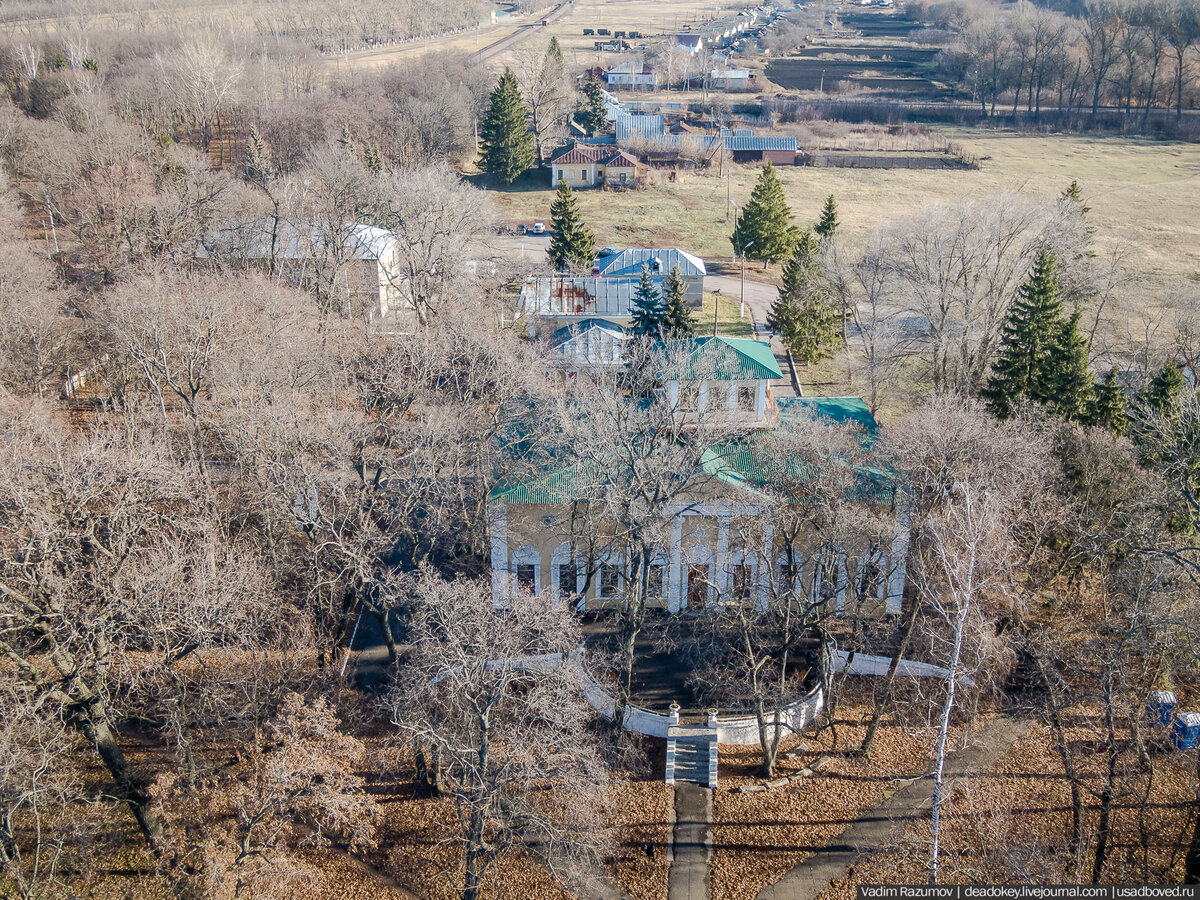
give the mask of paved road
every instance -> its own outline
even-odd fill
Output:
[[[885,850],[899,839],[909,824],[925,815],[931,801],[933,784],[931,779],[919,778],[909,782],[862,815],[833,843],[818,851],[788,872],[779,882],[764,889],[757,896],[757,900],[814,900],[834,882],[845,877],[850,867],[864,858]],[[1015,742],[1025,735],[1029,723],[1000,718],[975,734],[969,746],[948,756],[946,766],[946,797],[951,795],[955,781],[986,770]]]
[[[777,295],[777,287],[771,284],[753,280],[748,276],[745,283],[745,298],[748,309],[748,315],[752,315],[756,323],[765,323],[769,310]],[[736,300],[741,300],[741,280],[739,276],[709,275],[705,277],[705,289],[710,292],[719,292],[722,296]]]
[[[540,21],[522,27],[516,32],[479,51],[478,56],[479,60],[485,60],[508,49],[533,33],[545,27]],[[573,0],[565,0],[543,18],[546,22],[552,23],[566,14],[573,4]]]

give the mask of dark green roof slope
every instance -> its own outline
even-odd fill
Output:
[[[661,341],[655,346],[665,352],[667,370],[660,376],[666,379],[691,380],[703,379],[722,380],[782,379],[782,373],[767,343],[750,339],[711,336],[705,337]]]
[[[878,429],[878,424],[862,398],[852,397],[829,398],[825,397],[795,397],[777,399],[784,423],[815,417],[838,425],[849,424],[858,426],[873,437]]]

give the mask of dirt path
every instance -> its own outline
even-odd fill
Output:
[[[814,900],[836,880],[845,877],[850,866],[894,843],[911,823],[924,815],[930,804],[933,782],[923,777],[900,783],[904,785],[863,814],[843,832],[839,840],[818,851],[791,870],[778,882],[760,891],[756,900]],[[955,782],[988,768],[1028,731],[1028,723],[1000,718],[972,736],[969,746],[950,755],[946,764],[946,796],[950,795]]]

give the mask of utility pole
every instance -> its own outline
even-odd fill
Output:
[[[741,278],[740,301],[740,308],[739,319],[744,318],[745,308],[745,296],[744,292],[745,286],[745,249],[743,249],[741,256]]]
[[[745,318],[745,258],[746,251],[753,245],[754,241],[741,248],[741,287],[740,310],[739,319]]]

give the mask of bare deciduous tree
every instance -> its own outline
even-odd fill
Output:
[[[461,579],[446,582],[427,569],[405,583],[410,616],[411,656],[398,672],[399,685],[391,702],[393,721],[407,733],[438,752],[444,791],[453,799],[464,848],[462,900],[478,900],[482,878],[497,856],[514,846],[528,846],[564,883],[578,883],[599,862],[601,847],[599,814],[608,782],[588,723],[593,714],[580,689],[577,667],[563,659],[574,651],[580,640],[579,624],[565,605],[521,593],[511,598],[506,610],[496,610],[488,581]],[[554,797],[541,797],[541,787],[553,787]]]

